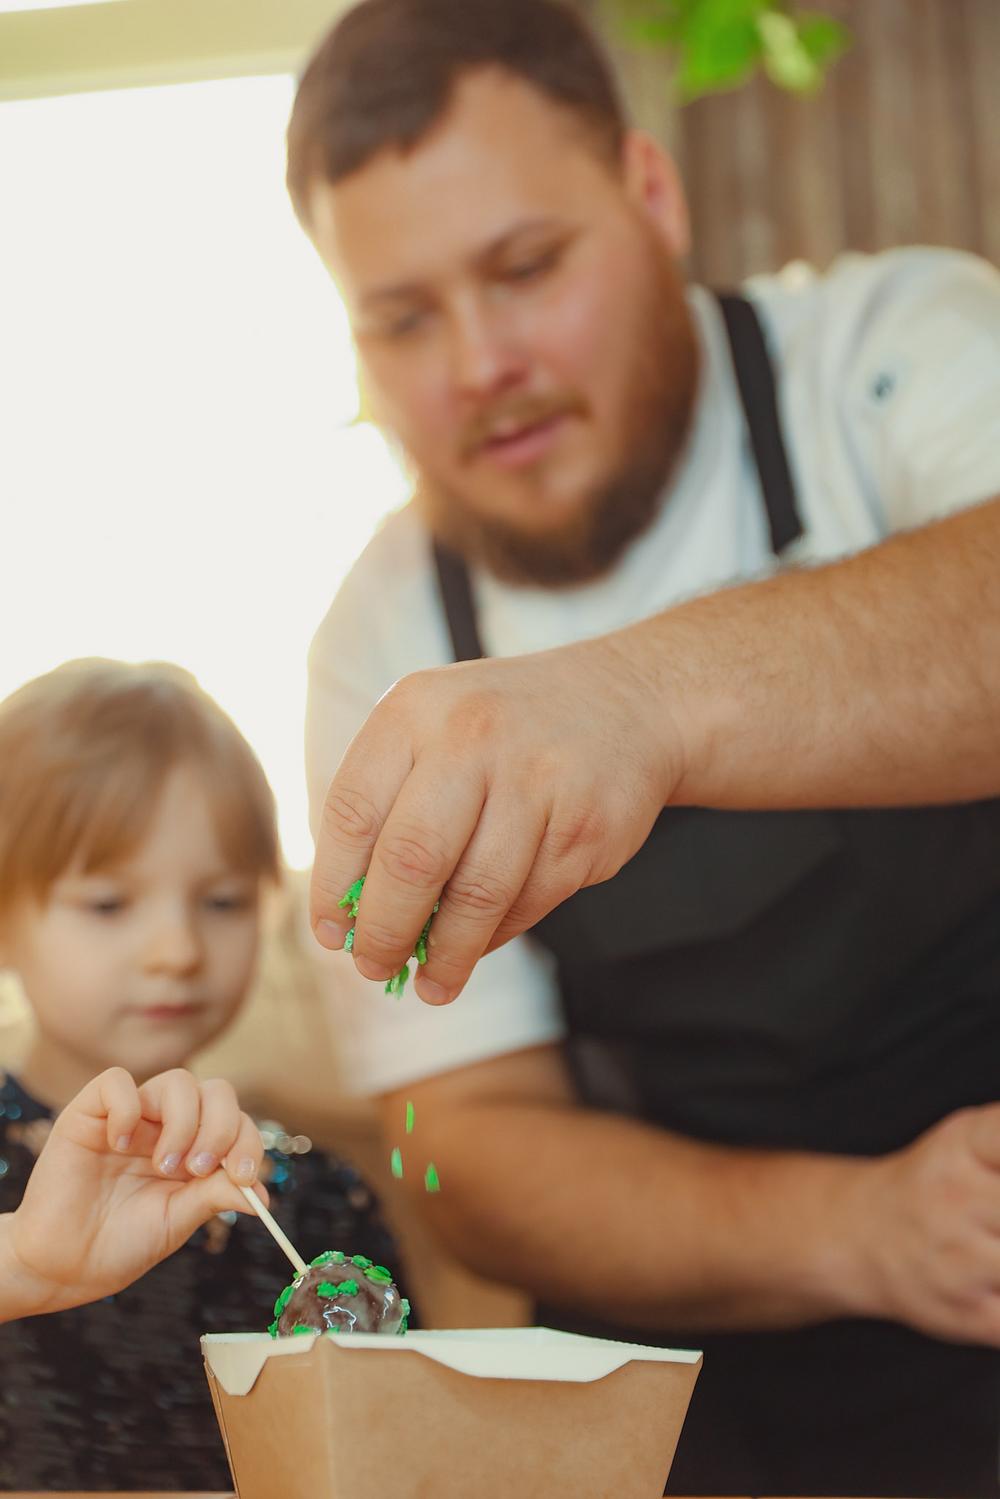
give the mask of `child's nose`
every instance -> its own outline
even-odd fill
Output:
[[[197,970],[202,961],[203,949],[196,922],[190,916],[178,913],[159,922],[150,934],[146,952],[146,962],[149,969],[184,974]]]

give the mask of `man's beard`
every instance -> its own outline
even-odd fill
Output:
[[[680,274],[650,236],[650,276],[646,293],[636,310],[635,329],[643,344],[634,361],[626,400],[621,447],[624,457],[619,469],[583,497],[564,524],[539,532],[475,513],[459,495],[441,490],[424,476],[419,477],[415,501],[426,524],[440,541],[471,563],[510,583],[556,588],[589,582],[612,570],[630,543],[647,529],[660,510],[667,481],[685,444],[691,423],[698,380],[698,345]]]

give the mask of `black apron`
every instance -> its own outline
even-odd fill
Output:
[[[873,1156],[902,1147],[953,1110],[1000,1098],[1000,801],[969,805],[893,810],[746,812],[667,807],[639,852],[612,881],[580,892],[544,919],[531,934],[555,956],[568,1034],[567,1051],[581,1097],[590,1106],[630,1114],[695,1139],[727,1145]],[[687,1494],[964,1496],[998,1494],[1000,1355],[985,1348],[947,1344],[887,1322],[842,1320],[785,1332],[656,1334],[610,1326],[541,1307],[538,1320],[575,1331],[704,1349],[705,1358],[667,1490]],[[722,296],[723,311],[775,555],[802,533],[776,407],[772,370],[756,313],[744,298]],[[439,586],[458,660],[482,656],[468,572],[458,557],[435,546]]]

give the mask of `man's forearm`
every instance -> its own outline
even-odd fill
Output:
[[[899,535],[864,553],[827,566],[800,570],[698,599],[607,638],[644,696],[663,716],[662,743],[683,743],[682,772],[670,801],[719,807],[770,808],[951,802],[1000,794],[1000,500],[994,500],[918,531]]]
[[[679,1139],[639,1123],[574,1107],[471,1104],[460,1111],[421,1109],[421,1144],[439,1163],[442,1192],[427,1204],[427,1217],[458,1256],[481,1274],[521,1287],[537,1297],[641,1328],[725,1328],[789,1326],[865,1309],[863,1250],[849,1238],[873,1166],[867,1162],[812,1156],[729,1150]]]

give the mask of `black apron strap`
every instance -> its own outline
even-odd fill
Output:
[[[752,303],[740,295],[729,293],[716,293],[725,323],[768,518],[773,552],[778,555],[803,533],[799,516],[778,413],[773,371],[760,322]]]
[[[469,569],[461,557],[436,539],[433,543],[433,557],[441,600],[443,604],[450,634],[455,661],[480,660],[485,654],[479,635],[475,605],[473,597]]]
[[[773,551],[777,556],[803,533],[778,414],[773,371],[759,319],[751,302],[736,293],[717,293],[717,299],[723,315],[767,514]],[[437,540],[433,544],[433,560],[456,661],[479,659],[486,655],[480,639],[469,571],[462,558]]]

